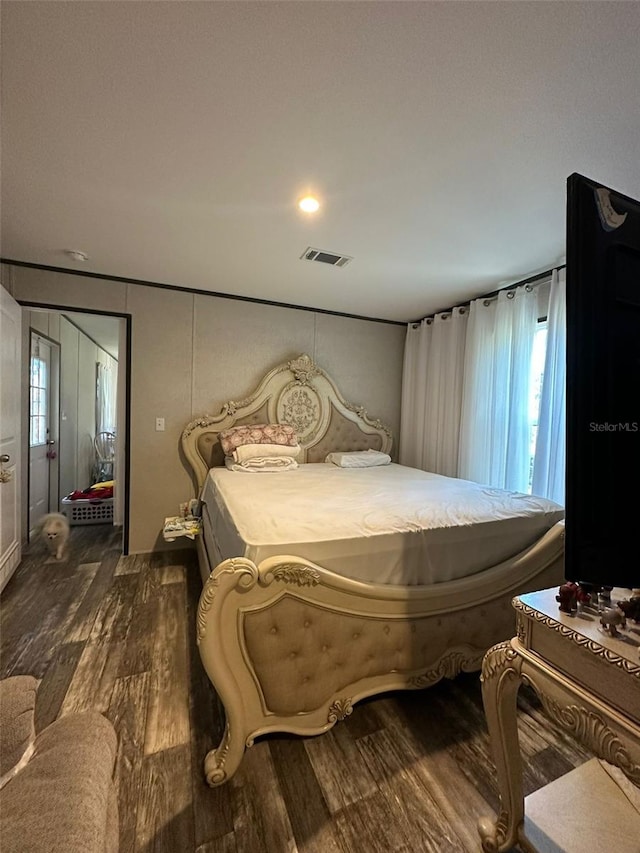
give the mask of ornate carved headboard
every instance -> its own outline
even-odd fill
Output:
[[[346,402],[339,393],[333,381],[307,355],[303,354],[270,370],[264,377],[253,394],[243,400],[226,402],[217,416],[206,415],[191,421],[183,431],[181,441],[184,453],[193,470],[199,490],[203,484],[209,468],[224,465],[224,455],[218,439],[218,433],[235,425],[250,423],[287,423],[295,428],[302,450],[298,458],[298,462],[323,462],[328,452],[374,449],[390,453],[393,439],[390,429],[379,420],[370,418],[363,407]]]

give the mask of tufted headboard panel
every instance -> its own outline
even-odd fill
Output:
[[[358,424],[345,417],[330,403],[331,412],[325,433],[317,442],[307,448],[306,457],[306,462],[323,462],[330,451],[355,451],[371,449],[376,450],[382,450],[383,438],[380,434],[363,432]]]
[[[390,453],[392,446],[392,435],[390,429],[377,419],[371,419],[362,406],[348,403],[342,398],[334,383],[326,373],[314,363],[308,355],[303,354],[297,358],[279,365],[268,372],[252,395],[240,401],[231,400],[225,403],[217,416],[205,415],[189,423],[183,431],[181,441],[184,454],[193,471],[198,490],[202,487],[209,468],[224,465],[224,455],[218,440],[218,433],[233,426],[249,423],[287,423],[294,427],[302,450],[298,462],[323,462],[328,452],[374,449]]]

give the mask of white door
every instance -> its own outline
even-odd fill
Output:
[[[51,411],[52,363],[50,343],[36,333],[32,331],[30,349],[29,456],[29,530],[31,536],[41,518],[50,511],[50,457],[55,451],[55,441],[51,436]]]
[[[20,500],[21,467],[20,462],[20,414],[21,408],[20,387],[21,321],[22,309],[0,285],[0,592],[21,561]]]

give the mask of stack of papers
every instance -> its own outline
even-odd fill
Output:
[[[176,517],[170,517],[165,519],[163,532],[164,538],[170,541],[181,536],[186,536],[193,539],[201,532],[201,519],[197,518],[185,518],[178,516]]]

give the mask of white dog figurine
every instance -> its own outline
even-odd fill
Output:
[[[68,520],[64,514],[58,513],[51,513],[44,516],[41,521],[40,526],[41,534],[50,553],[58,560],[62,560],[65,554],[70,532]]]

